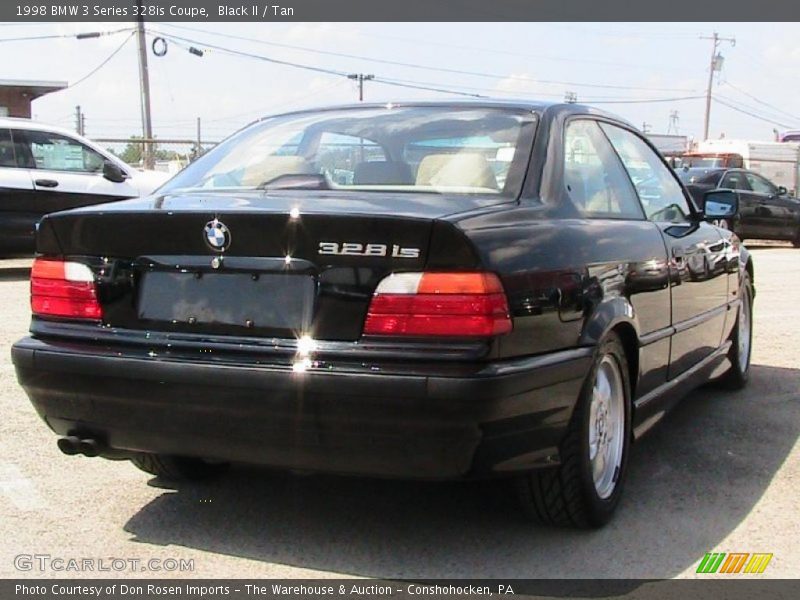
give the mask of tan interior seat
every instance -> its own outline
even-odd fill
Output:
[[[241,185],[250,187],[254,187],[281,176],[289,174],[313,174],[317,172],[309,162],[304,158],[300,156],[291,156],[269,155],[258,161],[250,164],[246,167],[242,176]]]
[[[421,186],[464,187],[498,189],[496,178],[487,160],[482,154],[474,153],[459,153],[455,154],[432,154],[423,158],[417,170],[416,185]]]

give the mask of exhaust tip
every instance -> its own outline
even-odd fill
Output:
[[[75,455],[79,453],[79,447],[81,440],[74,436],[66,436],[58,439],[57,441],[57,445],[59,449],[63,454],[68,455]]]
[[[91,438],[86,438],[79,441],[78,447],[78,451],[82,454],[87,457],[95,457],[99,455],[100,451],[100,446],[96,440]]]

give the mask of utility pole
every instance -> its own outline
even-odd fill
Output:
[[[362,102],[364,97],[364,82],[367,81],[373,80],[375,76],[371,74],[356,73],[347,75],[348,79],[354,80],[358,82],[359,94],[359,102]]]
[[[142,0],[137,0],[138,11],[137,26],[137,33],[139,60],[139,67],[143,136],[146,140],[143,144],[143,165],[145,169],[152,169],[154,166],[154,159],[151,142],[153,137],[152,130],[149,77],[147,58],[147,47],[142,6]]]
[[[202,153],[201,136],[201,118],[197,116],[196,129],[196,142],[195,159],[200,157]]]
[[[79,135],[83,135],[83,125],[84,123],[80,105],[75,106],[75,127],[76,131]]]
[[[729,42],[731,46],[735,46],[736,42],[735,38],[720,37],[717,32],[713,32],[713,36],[701,36],[700,39],[705,39],[712,40],[713,44],[709,69],[709,76],[706,97],[706,101],[704,125],[704,140],[708,139],[709,133],[712,90],[713,81],[715,72],[721,70],[723,57],[717,52],[720,42],[725,41]]]

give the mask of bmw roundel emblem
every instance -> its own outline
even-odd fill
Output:
[[[208,246],[213,250],[220,252],[224,252],[229,246],[231,242],[231,235],[229,230],[225,224],[215,218],[207,223],[204,228],[204,238]]]

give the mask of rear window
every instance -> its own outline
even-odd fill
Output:
[[[323,189],[502,196],[518,196],[532,145],[536,117],[531,112],[506,109],[459,107],[387,107],[301,113],[276,117],[254,125],[234,136],[191,165],[169,183],[162,191],[203,190],[279,189],[290,179],[292,189],[303,190],[306,178],[310,189]]]
[[[676,172],[679,178],[684,184],[689,185],[693,184],[715,186],[717,185],[724,171],[711,171],[704,169],[682,169],[678,168]]]

